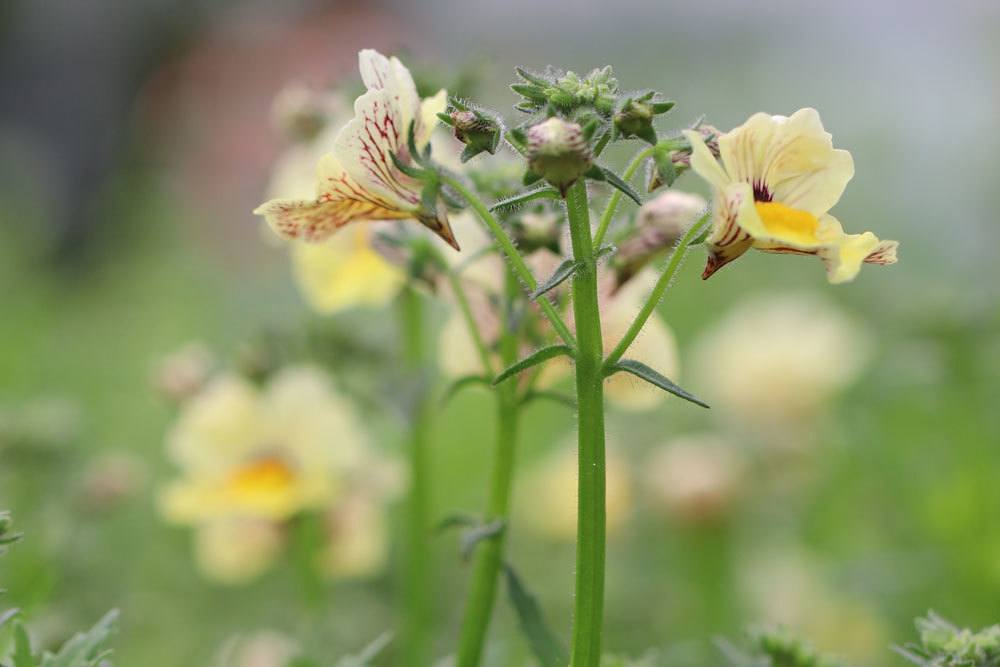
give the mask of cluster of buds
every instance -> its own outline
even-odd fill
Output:
[[[502,125],[496,116],[478,108],[471,107],[456,99],[451,99],[450,104],[450,111],[446,113],[439,113],[438,118],[444,123],[453,128],[455,138],[466,146],[461,155],[461,161],[465,162],[483,152],[494,155],[502,137],[503,131]]]
[[[653,145],[657,144],[657,137],[653,122],[655,116],[663,114],[672,109],[675,104],[671,101],[658,101],[654,98],[658,95],[653,91],[649,91],[638,97],[629,97],[624,99],[614,116],[614,130],[617,136],[624,139],[636,137]]]
[[[511,86],[512,90],[523,98],[514,108],[527,113],[534,113],[547,109],[569,116],[582,109],[590,109],[606,119],[613,114],[617,99],[618,84],[612,73],[611,66],[592,70],[586,77],[581,77],[572,71],[564,73],[554,70],[550,70],[543,74],[535,74],[520,68],[515,69],[522,81]]]
[[[683,172],[690,168],[691,153],[692,149],[689,143],[683,139],[678,139],[657,144],[653,152],[647,187],[649,193],[664,185],[670,187]],[[701,135],[710,151],[717,159],[720,154],[718,138],[721,132],[713,126],[699,123],[693,129]]]

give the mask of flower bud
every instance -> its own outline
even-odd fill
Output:
[[[553,117],[532,127],[527,131],[528,147],[528,163],[531,170],[558,188],[563,195],[572,184],[589,169],[592,163],[592,153],[580,125],[557,117]]]
[[[651,192],[663,185],[671,186],[678,176],[690,167],[691,147],[687,146],[674,150],[659,150],[663,147],[662,143],[654,152],[647,190]],[[696,129],[703,137],[707,146],[714,157],[718,158],[720,154],[718,139],[720,133],[718,129],[710,125],[699,125]]]
[[[615,114],[614,119],[615,128],[622,138],[638,137],[651,144],[656,144],[657,139],[655,130],[653,126],[654,111],[651,104],[644,102],[629,99],[619,112]]]
[[[495,153],[501,137],[501,128],[497,121],[480,112],[468,109],[458,109],[450,113],[455,138],[467,146],[461,156],[463,163],[481,152]]]
[[[675,244],[694,222],[706,206],[705,200],[699,195],[670,190],[645,203],[639,210],[637,223],[634,234],[620,243],[613,262],[616,279],[616,289],[631,278],[644,266],[661,253]]]

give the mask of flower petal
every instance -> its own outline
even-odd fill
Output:
[[[443,89],[431,97],[426,98],[421,102],[417,126],[415,129],[415,140],[417,147],[422,149],[430,139],[434,129],[436,128],[439,122],[437,114],[444,112],[447,107],[447,91]]]
[[[733,183],[716,193],[711,231],[705,242],[709,254],[707,264],[701,278],[706,279],[728,263],[736,259],[751,248],[753,242],[753,236],[743,225],[760,234],[763,225],[754,209],[752,189],[745,183]]]
[[[689,142],[692,148],[691,161],[691,168],[711,185],[720,190],[725,188],[732,180],[723,169],[707,147],[700,133],[686,129],[682,134]]]
[[[359,51],[359,68],[364,84],[368,90],[384,90],[389,94],[389,98],[400,111],[404,136],[410,122],[416,117],[420,104],[418,93],[410,72],[396,57],[388,58],[377,51],[370,49]]]
[[[732,180],[754,184],[762,180],[770,151],[780,121],[774,117],[762,112],[753,115],[742,125],[720,136],[719,141],[720,156],[726,171]]]

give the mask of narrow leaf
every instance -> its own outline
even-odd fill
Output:
[[[530,295],[530,299],[535,300],[539,297],[558,286],[570,277],[578,267],[578,263],[573,259],[566,259],[557,268],[552,275],[536,288]]]
[[[604,372],[606,378],[620,371],[627,372],[654,385],[667,392],[705,408],[711,408],[708,404],[680,387],[657,371],[638,361],[629,359],[622,359],[614,364]]]
[[[559,199],[559,194],[557,190],[546,185],[543,185],[496,201],[489,209],[491,212],[499,210],[507,211],[511,210],[528,202],[538,199]]]
[[[441,122],[449,126],[454,126],[454,120],[451,115],[443,112],[438,112],[436,115]]]
[[[30,641],[22,624],[16,624],[14,631],[14,640],[15,644],[14,651],[12,658],[13,662],[13,667],[34,667],[35,663],[32,655]]]
[[[441,401],[442,406],[446,405],[458,392],[470,386],[478,384],[489,387],[491,384],[491,378],[483,375],[467,375],[456,379],[446,388],[442,396]]]
[[[13,608],[0,613],[0,628],[3,628],[7,623],[16,618],[20,610],[17,608]]]
[[[603,167],[599,167],[606,181],[611,185],[622,192],[636,203],[640,205],[642,204],[640,197],[632,188],[632,187],[612,171]]]
[[[492,381],[494,385],[498,384],[516,375],[525,370],[555,357],[564,355],[572,357],[574,353],[569,346],[562,344],[544,347],[525,358],[515,363],[504,370]]]
[[[466,528],[480,524],[480,519],[474,515],[463,513],[455,513],[447,516],[438,523],[435,529],[436,532],[445,532],[453,528]]]
[[[408,176],[415,179],[421,179],[424,175],[424,170],[403,163],[396,154],[390,152],[390,157],[395,167]]]
[[[519,77],[532,84],[543,87],[549,87],[552,83],[543,76],[532,73],[522,68],[519,67],[514,69]]]
[[[508,592],[518,617],[520,626],[532,650],[542,667],[563,667],[569,663],[569,656],[562,644],[547,625],[537,599],[527,590],[514,570],[508,563],[504,566]]]
[[[615,252],[616,252],[617,248],[614,244],[606,244],[599,248],[595,255],[595,260],[598,260],[606,256],[609,256]]]

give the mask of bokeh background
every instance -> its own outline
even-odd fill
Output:
[[[365,46],[400,54],[426,82],[466,87],[513,119],[508,85],[515,65],[583,70],[611,63],[625,88],[656,88],[679,103],[662,126],[678,128],[700,117],[725,130],[759,110],[786,114],[806,105],[818,108],[837,145],[853,151],[857,174],[835,212],[847,228],[901,240],[899,265],[866,268],[851,285],[829,288],[815,262],[754,254],[703,284],[697,261],[689,261],[662,311],[679,339],[682,384],[717,406],[709,413],[672,400],[651,413],[611,413],[609,427],[620,466],[620,516],[609,547],[607,648],[635,655],[655,646],[675,665],[718,664],[711,640],[757,622],[786,622],[857,665],[898,664],[886,646],[911,637],[911,619],[931,607],[963,625],[982,626],[1000,619],[1000,261],[1000,187],[1000,4],[984,0],[950,2],[612,2],[219,2],[6,0],[0,13],[0,507],[11,509],[28,538],[0,561],[8,601],[27,609],[42,642],[56,642],[111,607],[122,608],[117,663],[153,667],[212,664],[226,640],[265,631],[324,656],[356,650],[393,624],[395,546],[387,569],[366,581],[326,586],[316,602],[289,568],[277,568],[249,586],[229,587],[206,582],[192,563],[189,532],[161,521],[154,493],[172,473],[162,443],[176,412],[149,382],[160,358],[196,340],[227,364],[274,332],[319,331],[341,345],[332,365],[363,390],[358,409],[387,453],[401,448],[402,423],[378,400],[395,334],[383,313],[352,313],[329,320],[311,314],[291,281],[286,250],[266,240],[250,211],[261,200],[283,139],[270,121],[272,99],[288,81],[356,86],[356,52]],[[540,516],[571,492],[557,460],[573,430],[570,412],[539,404],[527,413],[509,554],[559,634],[569,636],[573,543]],[[434,512],[477,511],[484,501],[491,406],[488,394],[471,391],[437,414]],[[436,540],[436,647],[442,656],[452,647],[467,578],[453,534]],[[494,664],[515,663],[528,653],[503,595],[494,621]],[[784,392],[796,410],[753,403],[754,392]],[[677,187],[704,192],[689,176]]]

